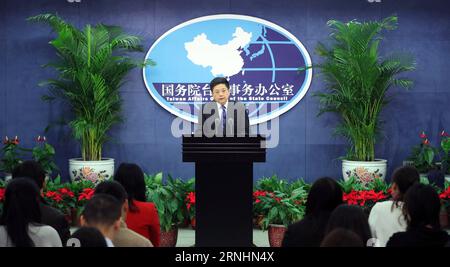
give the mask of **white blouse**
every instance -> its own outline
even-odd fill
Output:
[[[34,243],[35,247],[62,247],[62,243],[60,238],[56,230],[50,226],[46,225],[31,225],[30,223],[28,233],[31,239]],[[0,226],[0,247],[13,247],[12,242],[7,233],[5,226]]]
[[[372,233],[372,237],[376,239],[375,246],[380,247],[385,247],[388,241],[393,234],[398,232],[402,232],[406,231],[407,225],[404,216],[402,212],[403,202],[398,202],[398,206],[396,205],[393,206],[393,201],[384,201],[375,204],[370,213],[369,218],[369,223]]]

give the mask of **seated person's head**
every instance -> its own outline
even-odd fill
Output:
[[[107,244],[105,239],[103,235],[97,228],[91,227],[81,227],[72,234],[71,239],[74,238],[78,240],[79,242],[80,247],[107,247]],[[69,242],[68,246],[74,246],[76,243],[69,239],[68,244]]]
[[[307,199],[305,212],[307,216],[318,216],[322,214],[328,214],[332,212],[337,206],[343,203],[343,194],[342,189],[338,183],[334,179],[327,177],[323,177],[314,182],[309,192]]]
[[[29,224],[39,224],[41,221],[41,213],[39,205],[39,189],[34,182],[27,178],[16,177],[8,183],[5,192],[3,210],[0,223],[5,226],[8,236],[11,240],[13,245],[17,247],[31,247],[35,245],[29,236],[28,231]]]
[[[439,217],[441,205],[439,197],[435,189],[428,185],[417,183],[410,188],[406,193],[404,202],[403,211],[408,225],[408,229],[418,228],[425,227],[431,228],[436,230],[440,228],[440,222]]]
[[[394,172],[392,176],[392,196],[395,201],[403,201],[404,196],[409,188],[420,181],[420,177],[419,173],[415,167],[409,166],[405,166],[403,167],[397,168]]]
[[[85,226],[94,227],[100,230],[104,236],[112,240],[115,234],[120,228],[120,221],[122,213],[122,203],[121,203],[111,195],[101,194],[96,194],[87,202],[81,215],[80,220],[81,226]]]
[[[223,77],[215,77],[210,83],[210,90],[211,90],[214,101],[222,105],[224,105],[228,100],[230,92],[229,91],[229,87],[230,89],[229,83],[227,79]]]
[[[361,239],[357,234],[352,231],[346,229],[340,228],[336,228],[327,235],[326,235],[321,244],[321,247],[364,247],[363,241]]]
[[[332,231],[337,228],[342,228],[353,232],[357,234],[361,239],[364,244],[371,238],[371,234],[370,227],[368,223],[368,216],[364,213],[363,209],[358,206],[352,205],[348,205],[344,204],[337,207],[332,213],[329,219],[327,227],[325,233],[327,235]]]
[[[33,180],[39,188],[39,189],[43,189],[46,174],[42,167],[38,162],[31,160],[22,163],[15,168],[12,172],[12,177],[13,179],[18,177],[27,178]]]
[[[128,210],[128,203],[127,194],[125,190],[121,184],[115,181],[103,181],[96,186],[94,195],[103,194],[110,195],[112,196],[121,203],[122,203],[122,218],[126,220],[126,214]]]
[[[146,201],[146,187],[144,177],[144,173],[138,165],[131,163],[122,163],[118,168],[114,176],[114,180],[118,182],[122,185],[126,192],[128,196],[128,200],[129,208],[132,213],[138,211],[133,202],[133,200],[144,202]]]

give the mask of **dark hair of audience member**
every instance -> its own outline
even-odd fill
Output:
[[[352,231],[346,229],[340,228],[336,228],[326,235],[321,244],[321,247],[364,247],[364,243],[358,235]]]
[[[12,177],[13,179],[18,177],[27,178],[33,180],[39,188],[40,189],[42,189],[44,184],[46,174],[44,170],[41,165],[37,162],[32,160],[29,160],[22,163],[15,168],[12,172]]]
[[[90,226],[95,225],[104,225],[109,226],[113,225],[116,221],[120,219],[122,212],[122,204],[114,197],[110,195],[104,194],[95,194],[86,204],[82,213],[83,217]]]
[[[339,206],[332,212],[326,229],[325,234],[326,235],[332,231],[337,228],[341,228],[346,229],[355,233],[359,236],[365,244],[371,237],[371,233],[367,215],[364,213],[363,209],[358,206],[344,204]]]
[[[398,207],[398,203],[404,201],[404,196],[409,188],[413,185],[420,182],[420,177],[419,173],[416,168],[415,168],[411,166],[402,166],[404,167],[400,167],[395,170],[392,176],[392,183],[395,183],[398,189],[398,194],[394,200],[392,210],[394,207],[394,205]]]
[[[79,240],[81,248],[82,247],[107,247],[107,244],[105,239],[101,232],[96,228],[92,227],[81,227],[72,234],[71,238],[75,238]]]
[[[114,181],[103,181],[96,186],[94,195],[99,194],[105,194],[110,195],[116,198],[119,202],[123,204],[127,199],[127,194],[125,190],[122,185],[118,182]]]
[[[435,189],[431,186],[418,183],[411,187],[406,194],[403,208],[403,212],[405,216],[407,223],[408,230],[417,228],[426,227],[430,227],[435,230],[440,230],[440,222],[439,217],[441,205],[439,197]]]
[[[324,214],[328,214],[332,212],[337,206],[343,203],[343,194],[342,189],[338,183],[334,179],[327,177],[323,177],[314,182],[309,192],[307,199],[306,205],[305,216],[309,216],[318,217]]]
[[[117,170],[115,175],[114,180],[120,183],[124,188],[127,193],[128,197],[129,208],[131,212],[137,212],[138,208],[134,205],[133,200],[141,201],[142,202],[146,202],[146,187],[144,179],[144,174],[142,170],[138,165],[130,163],[122,163]]]
[[[33,223],[41,223],[41,212],[39,206],[39,189],[35,183],[29,179],[16,177],[16,178],[10,181],[6,187],[3,211],[1,218],[1,224],[6,227],[6,231],[14,246],[19,247],[34,247],[35,245],[29,235],[29,225]]]

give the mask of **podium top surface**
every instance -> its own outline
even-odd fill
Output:
[[[265,137],[260,135],[256,136],[234,137],[212,137],[189,135],[183,135],[182,146],[183,162],[219,162],[217,161],[226,162],[265,162],[266,156],[266,149],[264,146]]]
[[[183,135],[182,139],[184,144],[185,143],[216,143],[214,142],[221,143],[260,143],[260,142],[265,140],[265,137],[261,135],[253,135],[237,136],[231,137],[225,136],[221,137],[217,136],[209,137],[203,135],[201,136],[197,136],[193,134],[189,134],[187,135]]]

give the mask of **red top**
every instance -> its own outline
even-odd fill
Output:
[[[146,202],[142,202],[134,200],[133,202],[139,211],[135,212],[128,211],[127,214],[126,223],[128,228],[149,239],[152,243],[154,247],[160,247],[160,225],[158,213],[156,207],[154,203]]]

